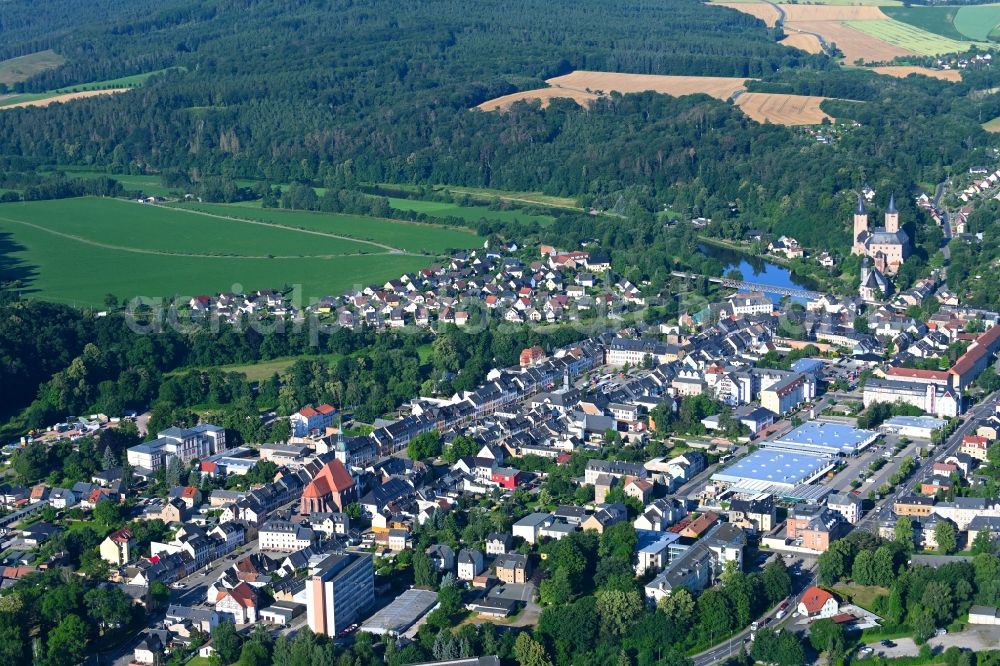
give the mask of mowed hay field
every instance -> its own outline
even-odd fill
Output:
[[[899,78],[904,78],[912,74],[916,74],[930,77],[952,82],[957,82],[961,81],[961,73],[956,70],[937,70],[925,67],[913,66],[882,66],[871,68],[875,72]]]
[[[790,125],[804,125],[819,124],[825,119],[832,119],[820,109],[820,103],[827,98],[815,96],[802,96],[783,94],[761,93],[743,93],[737,99],[735,103],[751,118],[760,123],[769,122],[773,124]]]
[[[459,245],[470,248],[482,242],[473,234],[451,229],[346,215],[331,232],[319,230],[327,226],[319,214],[302,213],[316,228],[298,229],[284,222],[305,222],[291,217],[271,224],[221,218],[202,212],[161,207],[114,199],[87,197],[76,199],[0,204],[0,236],[11,249],[7,255],[14,264],[0,279],[22,278],[26,294],[79,305],[100,306],[107,292],[126,299],[138,296],[192,295],[233,289],[236,284],[247,290],[301,284],[304,298],[339,294],[355,286],[379,283],[435,262],[434,256],[396,252],[364,240],[338,237],[341,229],[350,229],[352,236],[377,236],[395,241],[395,248]]]
[[[987,131],[992,133],[996,133],[1000,132],[1000,117],[998,117],[986,122],[981,125]]]
[[[781,40],[780,43],[789,47],[800,49],[808,53],[818,54],[823,52],[822,46],[818,38],[814,34],[800,33],[793,33]]]
[[[768,3],[750,2],[743,3],[723,2],[718,3],[713,3],[752,15],[762,20],[769,27],[773,27],[780,17],[780,12],[775,6]]]
[[[545,92],[556,90],[609,93],[613,91],[623,93],[651,91],[678,96],[703,93],[724,101],[735,97],[735,104],[751,118],[759,122],[769,122],[774,124],[797,125],[817,124],[829,117],[819,109],[819,103],[826,98],[783,94],[757,93],[746,93],[745,83],[748,79],[729,77],[715,77],[644,75],[588,71],[580,71],[546,80],[553,87],[518,94],[527,96],[532,92]],[[480,105],[480,109],[495,109],[494,100]]]
[[[649,91],[678,96],[702,93],[725,100],[733,96],[736,92],[745,90],[745,79],[733,77],[654,75],[577,70],[572,73],[546,80],[551,87],[584,92],[597,92],[607,94],[613,92],[618,92],[623,94]]]
[[[0,62],[0,83],[9,85],[23,81],[37,74],[57,67],[65,63],[65,59],[60,55],[50,49],[6,60]]]
[[[514,93],[481,103],[476,108],[485,111],[507,111],[515,102],[522,101],[540,100],[543,109],[550,104],[552,99],[561,98],[572,99],[582,106],[597,99],[598,95],[576,90],[553,88],[542,88]]]

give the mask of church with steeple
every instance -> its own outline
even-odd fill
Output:
[[[874,270],[886,275],[894,275],[910,253],[910,241],[908,235],[900,226],[894,195],[890,199],[888,207],[885,213],[883,227],[869,228],[869,217],[863,199],[859,194],[857,208],[854,214],[853,225],[853,241],[852,254],[870,257]]]

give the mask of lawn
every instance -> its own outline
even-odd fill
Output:
[[[909,24],[894,20],[862,20],[860,21],[844,21],[845,25],[872,36],[893,45],[910,50],[923,55],[937,55],[946,53],[961,52],[968,50],[972,43],[968,41],[960,41],[932,33]]]
[[[381,253],[320,258],[248,258],[244,256],[211,256],[206,253],[218,250],[205,243],[202,256],[170,255],[130,248],[155,247],[157,242],[176,248],[195,246],[208,235],[220,233],[229,224],[227,249],[248,251],[254,255],[276,252],[270,242],[281,242],[284,248],[297,242],[299,254],[315,254],[317,245],[345,248],[356,243],[305,235],[296,241],[296,232],[234,222],[111,199],[79,199],[59,201],[0,204],[0,247],[13,264],[0,279],[20,278],[25,284],[24,294],[75,305],[101,306],[107,292],[122,298],[209,294],[241,288],[245,290],[301,285],[303,300],[342,293],[353,287],[379,283],[433,263],[433,257]],[[98,238],[113,247],[100,246],[80,239],[51,233],[50,229],[60,230],[64,223],[80,232],[81,239]],[[158,226],[142,228],[149,215],[166,222],[164,215],[176,216],[172,228],[175,238]],[[85,212],[94,227],[86,229],[76,208]],[[29,219],[35,227],[8,220]],[[93,203],[105,204],[103,217]]]
[[[458,217],[470,222],[477,222],[483,219],[494,221],[507,222],[517,221],[524,222],[535,222],[544,226],[550,224],[555,220],[552,216],[540,214],[531,214],[521,210],[494,210],[485,206],[461,206],[455,203],[396,198],[390,196],[389,201],[392,208],[402,211],[413,211],[431,216],[446,217]]]
[[[851,602],[871,612],[877,599],[888,595],[890,591],[886,588],[877,586],[864,586],[851,583],[853,584],[838,584],[832,589],[838,594],[851,600]]]
[[[0,62],[0,83],[11,84],[23,81],[41,72],[56,68],[64,63],[66,59],[50,49],[5,60]]]
[[[266,380],[276,373],[280,375],[299,360],[314,361],[324,361],[328,363],[333,363],[342,357],[338,354],[317,354],[278,358],[254,363],[213,366],[213,368],[228,373],[232,372],[244,374],[249,382],[257,382]],[[204,370],[209,368],[195,368],[185,367],[168,374],[182,374],[196,370]]]
[[[450,249],[480,247],[483,241],[472,232],[465,229],[353,215],[325,213],[216,204],[186,203],[178,206],[182,209],[282,225],[286,227],[319,231],[384,244],[410,252],[429,253],[440,253]],[[368,247],[373,251],[381,251],[377,248]]]

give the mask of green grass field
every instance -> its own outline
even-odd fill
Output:
[[[391,253],[358,241],[337,239],[293,229],[270,227],[237,220],[225,220],[191,211],[176,210],[113,199],[85,198],[66,200],[0,204],[0,247],[13,265],[0,279],[22,279],[26,288],[24,294],[76,305],[100,306],[108,292],[121,298],[208,294],[240,288],[246,290],[301,285],[304,300],[338,294],[354,287],[379,283],[433,263],[434,257]],[[424,232],[438,229],[377,221]],[[474,235],[463,235],[472,244],[479,243]],[[276,258],[288,251],[287,258]],[[368,254],[343,254],[360,251]]]
[[[545,207],[566,209],[578,211],[582,209],[573,198],[548,195],[538,192],[516,192],[485,188],[445,185],[436,185],[432,187],[436,191],[448,191],[455,195],[464,194],[470,197],[484,201],[488,201],[495,198],[500,200],[523,204],[533,204]],[[416,192],[421,189],[418,185],[381,183],[380,186],[400,190]]]
[[[176,206],[180,209],[234,217],[347,236],[358,239],[381,243],[410,252],[437,254],[449,249],[465,249],[482,246],[482,240],[472,232],[457,228],[351,215],[277,209],[220,204],[184,203]]]
[[[967,41],[960,41],[929,32],[912,25],[894,20],[869,20],[865,21],[845,21],[844,24],[889,43],[915,52],[924,55],[937,55],[946,53],[961,52],[967,51],[973,42]]]
[[[890,18],[908,24],[925,31],[951,39],[960,40],[986,41],[996,30],[1000,22],[1000,5],[977,5],[960,7],[950,6],[922,7],[888,7],[883,10]]]
[[[962,33],[955,27],[955,19],[961,8],[950,6],[937,6],[931,7],[911,6],[909,7],[888,7],[882,10],[888,16],[894,20],[910,25],[931,33],[951,39],[962,41],[971,37]]]
[[[977,5],[961,7],[954,21],[955,28],[969,39],[984,41],[991,37],[997,38],[997,30],[1000,25],[1000,5]]]
[[[414,211],[432,216],[449,217],[458,217],[474,223],[484,219],[505,222],[515,221],[528,222],[535,222],[543,226],[550,224],[555,220],[552,216],[546,215],[531,214],[521,210],[493,210],[485,206],[463,206],[453,203],[398,198],[390,197],[389,201],[392,208],[403,211]]]
[[[99,244],[152,253],[265,258],[269,256],[295,258],[382,252],[382,248],[353,241],[258,225],[182,210],[136,203],[120,199],[86,197],[78,199],[11,203],[0,208],[0,216],[3,220],[34,224],[49,230]]]
[[[64,58],[50,49],[6,60],[0,62],[0,83],[10,85],[27,79],[41,72],[56,68],[65,62]]]

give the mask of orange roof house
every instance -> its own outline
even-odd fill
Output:
[[[354,480],[341,461],[333,459],[322,468],[305,488],[300,500],[300,513],[305,514],[336,511],[341,512],[345,510],[346,506],[356,499],[356,489]]]
[[[817,616],[826,617],[832,617],[838,613],[839,609],[839,604],[833,594],[827,591],[817,587],[811,587],[805,591],[798,607],[799,612],[803,615],[809,617]]]

